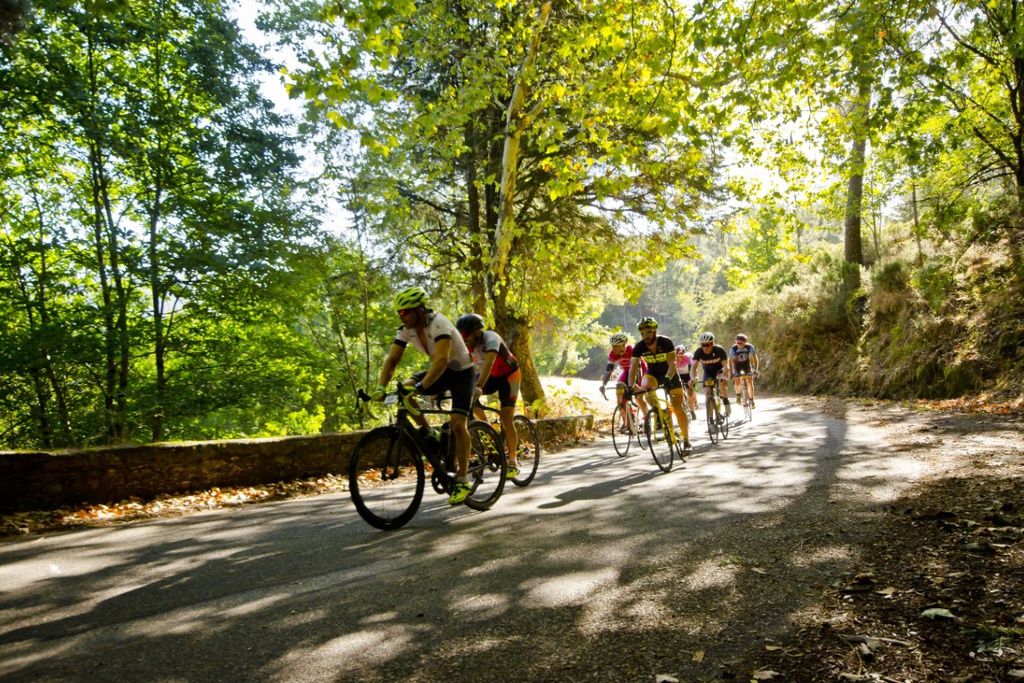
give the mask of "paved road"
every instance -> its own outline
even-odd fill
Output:
[[[878,453],[874,431],[763,398],[753,424],[738,425],[729,441],[711,448],[706,436],[693,438],[696,454],[686,465],[662,475],[647,454],[618,459],[606,438],[544,458],[533,486],[512,490],[488,513],[446,508],[442,497],[430,495],[410,526],[392,534],[375,531],[360,521],[346,496],[329,495],[126,525],[0,542],[0,681],[269,681],[652,681],[657,673],[675,673],[683,680],[712,680],[759,647],[799,608],[807,590],[850,568],[849,534],[871,534],[871,510],[895,496],[918,472]]]

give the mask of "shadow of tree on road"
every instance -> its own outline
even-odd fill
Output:
[[[0,676],[6,681],[72,680],[419,681],[633,681],[668,672],[688,681],[747,675],[768,642],[786,632],[793,617],[814,606],[814,595],[856,565],[863,548],[879,538],[878,515],[908,489],[916,473],[901,470],[871,428],[762,399],[755,421],[735,430],[729,439],[666,475],[656,471],[650,457],[616,458],[607,439],[545,458],[535,483],[523,490],[510,489],[494,510],[480,514],[428,500],[408,528],[386,534],[370,529],[355,514],[347,497],[332,495],[118,527],[52,535],[0,545]],[[69,555],[76,574],[62,573]]]

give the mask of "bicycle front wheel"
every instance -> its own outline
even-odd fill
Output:
[[[507,462],[503,440],[490,424],[482,421],[471,421],[469,427],[471,446],[469,469],[469,481],[472,491],[465,501],[466,506],[476,510],[487,510],[496,502],[503,492],[507,471]]]
[[[645,424],[645,430],[649,448],[656,464],[664,472],[668,472],[672,469],[674,456],[674,448],[671,441],[673,437],[671,424],[659,410],[650,409]]]
[[[712,443],[714,444],[718,443],[720,436],[718,425],[718,412],[716,402],[710,399],[707,403],[707,421],[709,437]]]
[[[720,430],[723,439],[727,439],[729,435],[730,425],[730,419],[728,414],[723,411],[721,415]]]
[[[366,434],[356,446],[351,456],[348,471],[350,495],[359,515],[371,526],[384,530],[393,530],[402,527],[412,519],[421,503],[425,484],[425,476],[422,462],[415,447],[408,436],[397,427],[388,426],[375,429]]]
[[[519,474],[511,480],[517,486],[524,487],[530,484],[534,478],[538,468],[541,451],[541,446],[538,432],[533,422],[525,415],[514,415],[513,423],[516,430],[518,443],[517,452],[517,457],[519,468]]]
[[[627,457],[633,438],[630,432],[632,426],[629,420],[623,418],[623,410],[621,406],[617,405],[613,410],[611,421],[612,438],[614,447],[616,452],[619,457]]]

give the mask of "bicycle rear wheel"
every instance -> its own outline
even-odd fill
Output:
[[[672,425],[659,410],[650,409],[645,424],[645,430],[649,448],[656,464],[664,472],[668,472],[673,468],[674,450],[671,440],[673,436],[670,432]]]
[[[613,411],[611,421],[612,438],[614,447],[616,452],[619,457],[626,457],[628,453],[634,437],[630,433],[631,427],[628,420],[623,419],[623,411],[621,406],[616,405]],[[625,432],[622,431],[625,426]]]
[[[538,468],[541,451],[541,446],[538,432],[533,422],[525,416],[516,414],[513,420],[518,439],[517,456],[519,468],[519,474],[511,480],[517,486],[524,487],[530,484],[534,478]]]
[[[471,449],[469,467],[469,481],[472,491],[465,501],[466,506],[476,510],[487,510],[496,502],[503,492],[507,470],[507,463],[505,454],[504,443],[499,435],[490,424],[482,421],[470,421],[469,428],[471,443]]]
[[[707,402],[707,421],[709,437],[713,444],[719,443],[720,435],[718,425],[718,414],[716,401],[711,397]]]
[[[721,415],[721,420],[719,428],[723,440],[728,438],[729,434],[730,426],[730,419],[727,413],[723,412]]]
[[[649,450],[649,442],[645,427],[645,423],[646,417],[642,416],[639,412],[631,408],[632,422],[636,432],[635,437],[637,444],[641,450]]]
[[[359,515],[371,526],[384,530],[398,529],[410,521],[418,509],[424,492],[425,476],[422,462],[409,437],[397,427],[387,426],[372,430],[363,437],[354,449],[350,459],[348,471],[350,494]]]

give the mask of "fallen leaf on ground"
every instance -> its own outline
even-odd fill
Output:
[[[953,619],[954,615],[947,609],[941,608],[931,608],[923,611],[920,616],[924,618],[934,619],[938,618],[945,619]]]

